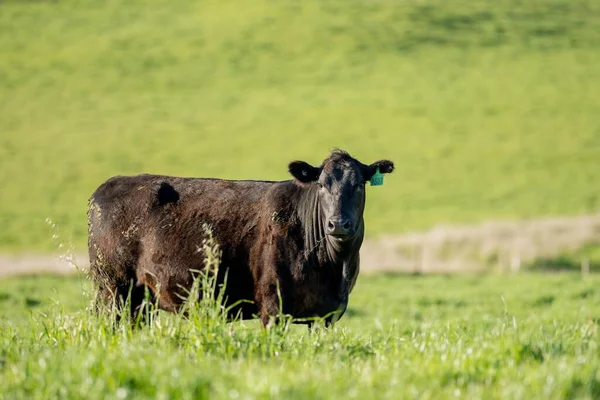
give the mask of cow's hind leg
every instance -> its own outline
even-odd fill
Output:
[[[147,322],[147,317],[149,316],[154,299],[152,292],[142,285],[137,284],[132,278],[131,280],[113,281],[98,285],[94,308],[97,313],[105,312],[114,316],[115,322],[120,322],[125,317],[134,324]]]
[[[118,297],[119,299],[119,281],[113,276],[105,271],[105,263],[100,261],[99,257],[96,257],[95,253],[90,253],[90,264],[89,275],[94,285],[95,289],[93,305],[93,309],[96,315],[104,314],[114,312],[118,310],[119,306]]]

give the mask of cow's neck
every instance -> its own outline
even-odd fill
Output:
[[[308,257],[315,255],[322,254],[322,249],[325,249],[326,260],[337,266],[341,266],[355,258],[362,243],[364,232],[364,222],[362,217],[355,232],[351,239],[341,242],[326,234],[324,228],[326,224],[324,213],[318,200],[317,187],[310,186],[306,191],[304,216],[305,244],[305,250]]]

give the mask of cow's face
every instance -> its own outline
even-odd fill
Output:
[[[370,165],[363,164],[343,151],[336,150],[323,163],[320,167],[314,167],[303,161],[295,161],[289,164],[289,172],[301,183],[315,186],[319,197],[319,202],[323,215],[324,230],[326,234],[341,240],[352,238],[362,219],[365,203],[365,186],[379,167],[380,173],[391,173],[394,168],[393,162],[386,160],[378,161]]]

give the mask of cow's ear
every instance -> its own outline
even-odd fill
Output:
[[[321,172],[320,168],[314,167],[307,163],[303,161],[294,161],[289,164],[288,169],[291,175],[299,181],[303,183],[307,183],[316,181],[319,177]]]
[[[364,177],[367,181],[371,179],[378,169],[381,174],[389,173],[393,172],[395,167],[393,162],[388,160],[380,160],[373,163],[367,167],[366,173]]]

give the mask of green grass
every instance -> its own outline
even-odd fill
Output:
[[[0,281],[0,398],[12,399],[79,398],[299,398],[480,398],[598,398],[600,394],[600,278],[593,276],[585,281],[575,274],[540,275],[526,274],[511,276],[408,276],[396,275],[362,276],[352,296],[348,314],[330,331],[318,329],[311,333],[304,326],[279,326],[265,333],[255,321],[223,325],[217,318],[184,320],[161,313],[153,325],[134,331],[121,327],[113,331],[104,318],[97,319],[85,309],[89,299],[77,293],[89,290],[88,282],[80,277],[18,277]]]
[[[50,217],[79,249],[85,246],[85,212],[88,195],[110,175],[146,172],[230,178],[287,179],[286,164],[294,158],[319,163],[333,146],[344,147],[363,161],[392,158],[398,167],[381,188],[370,189],[367,214],[368,234],[414,230],[442,223],[594,212],[600,208],[598,193],[600,146],[600,3],[593,0],[514,1],[292,1],[274,2],[208,1],[193,3],[178,0],[146,2],[1,2],[0,7],[0,219],[0,250],[46,250],[54,248],[45,219]]]

